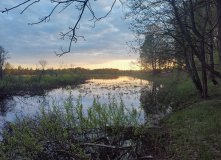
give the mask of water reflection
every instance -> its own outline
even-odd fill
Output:
[[[36,95],[14,96],[9,99],[1,100],[0,105],[0,118],[9,121],[13,121],[15,118],[14,114],[21,115],[29,115],[33,114],[37,112],[41,106],[51,106],[52,103],[62,107],[64,102],[69,96],[71,92],[74,100],[78,99],[81,94],[81,100],[84,107],[83,109],[86,113],[87,108],[91,106],[93,102],[94,97],[99,97],[100,103],[108,103],[109,99],[114,97],[120,104],[120,99],[121,97],[125,105],[129,109],[133,107],[139,109],[140,105],[141,89],[145,87],[148,91],[152,89],[152,83],[147,81],[135,78],[135,77],[122,76],[115,79],[91,79],[87,81],[87,83],[78,86],[77,88],[72,86],[68,86],[65,88],[60,88],[49,91],[43,95]]]
[[[145,116],[145,121],[150,124],[153,125],[157,124],[161,118],[162,119],[165,116],[170,113],[171,107],[169,106],[165,106],[160,104],[157,99],[158,98],[157,95],[158,92],[162,87],[163,86],[155,83],[154,82],[151,88],[144,87],[141,89],[140,100],[143,110],[144,108]]]
[[[10,99],[4,100],[5,99],[1,100],[0,101],[0,115],[1,117],[5,117],[7,112],[9,112],[13,109],[13,105],[14,105]]]
[[[141,92],[140,101],[143,107],[146,114],[157,114],[159,110],[158,111],[157,102],[157,90],[158,90],[160,86],[155,84],[154,82],[151,89],[150,89],[145,87],[141,89]]]

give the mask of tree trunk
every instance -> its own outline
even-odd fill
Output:
[[[218,36],[218,43],[219,57],[219,64],[221,64],[221,1],[219,0],[217,0],[217,11],[218,25],[217,30],[218,28],[217,38]]]
[[[213,34],[211,31],[210,36],[210,64],[212,71],[211,73],[210,71],[210,78],[215,86],[217,84],[219,83],[215,80],[214,72],[215,68],[214,70],[214,56],[213,41]]]
[[[154,64],[154,60],[152,58],[152,63],[153,75],[155,75],[155,69]]]
[[[201,67],[202,65],[202,75],[203,87],[202,98],[208,98],[207,82],[207,72],[205,67],[202,63]],[[204,45],[205,43],[202,39],[201,46],[201,54],[204,61],[205,61],[205,46]]]
[[[190,58],[191,64],[191,69],[190,67],[191,71],[191,77],[193,82],[195,86],[198,91],[200,98],[202,95],[203,89],[200,78],[199,77],[198,72],[196,67],[194,57],[192,52],[191,54],[191,60]]]
[[[152,54],[152,65],[153,71],[153,75],[156,75],[156,60],[155,51],[153,51]]]
[[[195,87],[197,90],[200,97],[202,97],[203,88],[202,87],[201,83],[196,67],[194,57],[192,52],[191,55],[192,56],[187,56],[186,50],[184,50],[184,56],[186,64],[187,70],[189,71],[188,73],[195,86]]]
[[[202,75],[203,87],[202,98],[208,98],[207,82],[207,73],[205,68],[202,64]]]
[[[2,66],[0,66],[0,78],[2,81],[3,77],[3,73]]]
[[[158,74],[157,73],[157,64],[156,55],[156,51],[154,51],[154,63],[155,71],[154,75]]]
[[[221,73],[214,70],[214,72],[211,67],[207,62],[206,64],[205,57],[204,55],[204,59],[202,56],[195,47],[195,43],[194,45],[192,41],[191,39],[192,39],[188,32],[185,30],[183,26],[184,26],[180,18],[180,17],[177,6],[176,7],[176,2],[175,0],[171,0],[171,3],[170,1],[172,8],[173,6],[175,17],[177,21],[179,28],[181,31],[187,42],[193,50],[194,53],[197,57],[201,63],[204,68],[205,68],[214,74],[214,76],[215,76],[221,79]],[[191,14],[193,15],[190,17],[192,21],[193,29],[192,29],[195,34],[198,38],[203,39],[203,35],[200,34],[197,30],[196,25],[195,27],[194,17],[194,13]],[[191,11],[192,12],[193,12],[193,10]],[[220,33],[221,35],[221,32]]]
[[[39,75],[39,80],[38,78],[39,84],[41,80],[44,73],[44,68]]]

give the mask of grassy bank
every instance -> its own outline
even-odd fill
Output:
[[[41,77],[34,75],[36,76],[27,76],[23,75],[17,76],[11,76],[13,75],[6,76],[1,80],[0,81],[0,98],[3,98],[8,96],[17,95],[31,94],[33,95],[38,94],[42,94],[45,92],[44,91],[61,87],[65,87],[68,85],[75,86],[79,84],[85,83],[85,80],[94,78],[95,79],[114,79],[119,77],[120,76],[129,76],[126,74],[62,74],[64,75],[54,76],[56,75],[52,76],[46,75]]]
[[[39,81],[39,77],[37,76],[7,76],[3,78],[4,79],[0,81],[0,97],[4,98],[5,97],[13,95],[32,94],[40,94],[44,93],[45,90],[54,89],[52,88],[57,88],[68,85],[74,85],[72,86],[79,84],[84,83],[86,79],[86,77],[77,75],[66,75],[62,76],[43,76]]]
[[[221,80],[218,80],[220,84],[214,86],[210,81],[208,85],[209,89],[209,94],[210,98],[206,100],[200,99],[190,79],[185,73],[179,75],[175,74],[163,74],[155,76],[149,76],[148,80],[158,83],[163,84],[163,88],[159,90],[158,96],[158,100],[161,104],[173,106],[173,111],[171,114],[161,121],[160,126],[159,124],[160,130],[156,129],[154,133],[155,140],[158,144],[158,146],[163,148],[164,153],[160,153],[164,156],[158,156],[157,160],[158,159],[204,159],[206,160],[221,159],[221,123],[220,125],[221,117]]]
[[[98,159],[129,159],[151,155],[155,159],[189,159],[204,159],[206,160],[221,159],[221,126],[220,122],[221,118],[221,80],[219,80],[219,85],[214,86],[209,81],[209,94],[211,98],[206,100],[200,99],[191,81],[185,73],[177,74],[162,74],[155,76],[148,76],[146,79],[162,86],[158,91],[157,96],[157,100],[160,105],[170,105],[173,109],[172,113],[162,120],[158,126],[154,128],[148,128],[138,125],[136,127],[128,128],[131,124],[135,123],[137,114],[136,109],[126,115],[122,113],[124,106],[123,101],[118,107],[114,100],[110,100],[110,104],[101,105],[96,99],[89,110],[91,114],[89,117],[83,117],[82,106],[80,99],[73,104],[71,97],[65,102],[62,109],[67,113],[63,114],[57,106],[52,106],[53,112],[46,108],[38,115],[33,118],[21,119],[16,123],[8,124],[3,133],[5,139],[0,143],[0,153],[7,158],[22,157],[28,157],[32,160],[35,155],[37,159],[46,157],[53,158],[59,156],[67,158],[86,159],[94,157]],[[91,136],[91,128],[97,128],[102,129],[102,133],[93,139]],[[78,75],[75,80],[80,77],[83,78],[101,78],[99,75],[82,76]],[[70,81],[64,79],[60,79],[61,85]],[[47,77],[43,77],[42,83],[47,84]],[[25,79],[34,77],[24,77],[22,81],[28,83]],[[114,127],[107,132],[107,126]],[[48,79],[48,85],[53,84]],[[112,77],[107,75],[102,78],[106,77],[110,78]],[[104,137],[103,133],[108,133]],[[124,148],[129,143],[129,147]],[[86,142],[82,138],[86,138]],[[121,140],[125,140],[124,144]],[[70,79],[75,79],[71,76]]]
[[[208,160],[221,159],[221,154],[220,150],[221,146],[221,123],[220,125],[221,117],[221,101],[215,100],[209,100],[205,101],[202,101],[194,104],[184,110],[179,111],[174,113],[166,120],[164,125],[168,128],[168,132],[170,136],[169,139],[170,141],[167,148],[167,153],[170,158],[179,159],[203,159]]]

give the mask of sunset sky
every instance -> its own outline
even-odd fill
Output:
[[[93,69],[98,68],[137,69],[135,64],[139,56],[128,52],[130,49],[126,43],[135,39],[132,33],[129,29],[129,22],[122,19],[124,15],[124,10],[118,1],[117,2],[109,16],[97,22],[95,28],[92,28],[93,24],[90,20],[92,17],[88,10],[86,11],[80,24],[80,29],[77,30],[77,35],[85,37],[86,41],[80,38],[79,38],[77,43],[72,45],[71,53],[59,57],[54,54],[54,51],[59,52],[60,46],[67,49],[69,43],[68,39],[64,40],[60,39],[60,32],[68,31],[68,27],[73,27],[79,14],[76,10],[74,5],[68,8],[60,14],[61,8],[58,8],[52,16],[50,21],[48,22],[35,25],[29,25],[27,24],[37,22],[41,18],[47,15],[51,10],[55,4],[49,2],[51,0],[43,0],[31,7],[22,14],[19,13],[26,7],[23,6],[4,14],[0,13],[0,22],[1,26],[0,35],[0,43],[5,49],[9,51],[11,57],[8,61],[15,67],[19,65],[26,67],[31,67],[35,68],[40,60],[45,59],[48,63],[47,68],[55,67],[53,68],[62,67],[81,67]],[[96,0],[91,5],[97,16],[104,16],[109,10],[113,0]],[[12,7],[19,2],[14,0],[1,1],[0,2],[0,10]]]

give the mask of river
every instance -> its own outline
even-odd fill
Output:
[[[48,91],[43,95],[37,95],[33,96],[29,95],[19,96],[14,96],[10,98],[6,99],[0,101],[0,126],[2,126],[5,121],[11,122],[15,120],[15,114],[19,116],[24,115],[26,116],[34,114],[39,111],[39,108],[43,106],[47,107],[52,105],[52,103],[58,106],[62,106],[64,102],[71,95],[74,100],[81,98],[80,99],[83,105],[83,109],[86,114],[88,106],[89,107],[93,104],[94,97],[99,98],[99,102],[102,104],[104,103],[108,103],[109,99],[115,98],[119,104],[121,98],[125,105],[129,109],[133,107],[138,110],[141,110],[141,104],[140,99],[142,90],[152,91],[153,87],[153,83],[148,81],[139,79],[134,77],[126,76],[121,76],[114,79],[93,79],[87,80],[85,84],[78,85],[77,87],[68,86],[64,88],[55,89]],[[145,117],[144,111],[141,111],[141,121],[144,121]]]

